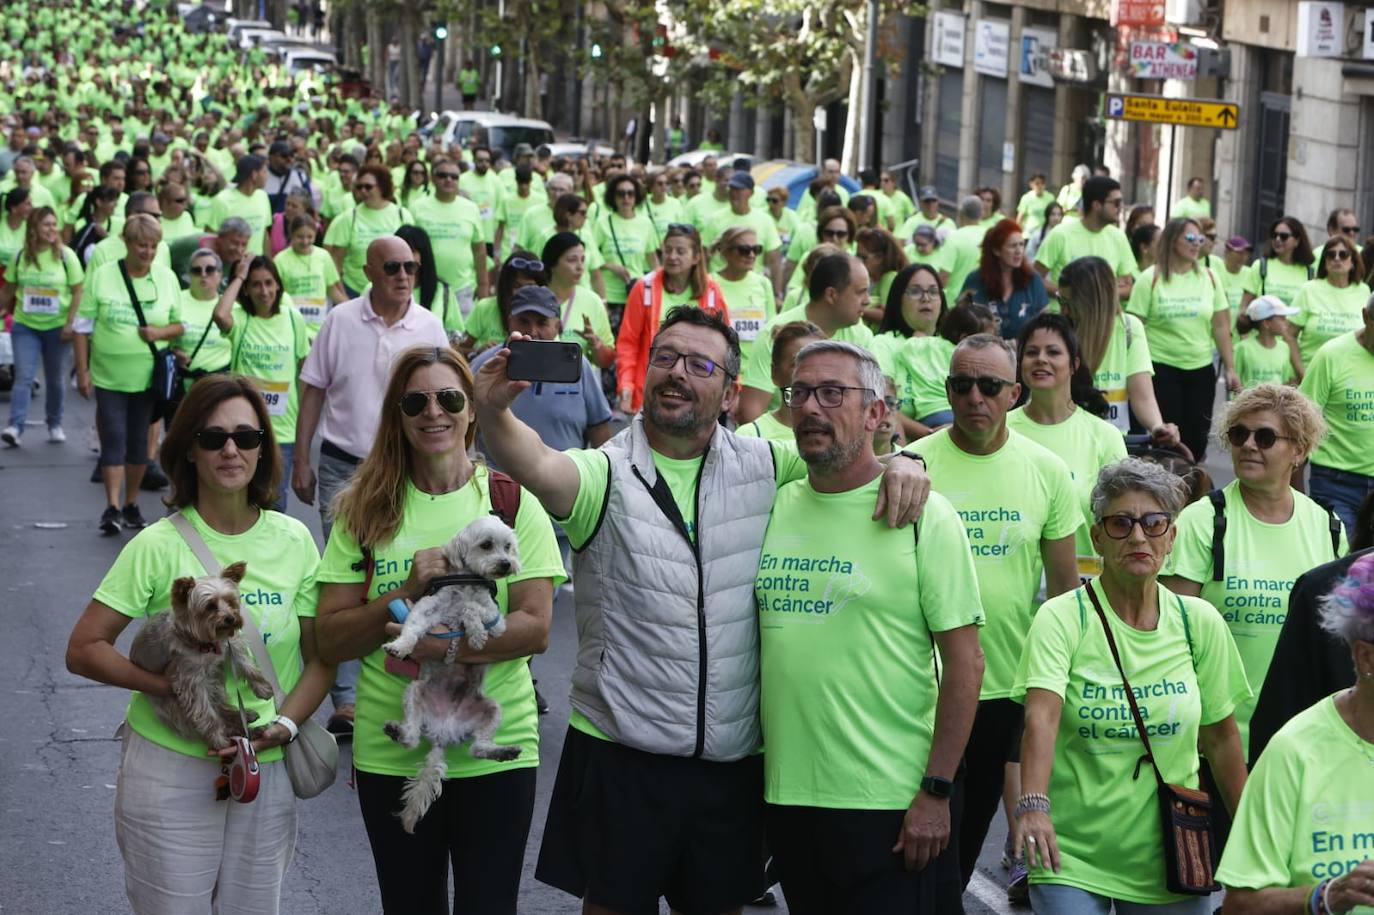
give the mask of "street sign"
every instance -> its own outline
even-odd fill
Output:
[[[1112,119],[1186,126],[1236,129],[1239,119],[1240,107],[1238,103],[1209,99],[1167,98],[1162,96],[1142,95],[1108,94],[1106,98],[1105,116]]]

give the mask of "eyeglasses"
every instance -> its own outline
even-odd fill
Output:
[[[1253,429],[1241,424],[1235,424],[1226,430],[1226,437],[1231,446],[1236,448],[1243,447],[1253,436],[1256,447],[1262,450],[1267,450],[1273,447],[1279,439],[1289,439],[1269,427],[1261,427]]]
[[[1157,538],[1166,533],[1172,523],[1172,516],[1164,512],[1150,512],[1138,517],[1126,514],[1116,514],[1103,517],[1100,522],[1103,532],[1112,539],[1121,540],[1128,538],[1134,528],[1138,523],[1146,537]]]
[[[388,276],[395,276],[403,269],[408,276],[413,276],[417,274],[420,265],[416,260],[402,261],[387,261],[382,266],[384,274]]]
[[[436,180],[458,180],[460,176],[458,172],[435,172],[433,176]]]
[[[201,449],[208,451],[218,451],[224,448],[225,444],[232,439],[236,448],[242,451],[254,450],[260,447],[263,441],[265,433],[263,429],[238,429],[231,432],[220,429],[209,428],[200,430],[195,433],[195,441]]]
[[[819,405],[824,408],[836,408],[842,405],[846,391],[853,390],[872,393],[871,389],[865,387],[827,384],[818,386],[798,385],[781,388],[782,402],[791,409],[801,408],[814,393]]]
[[[694,354],[681,353],[667,348],[660,348],[650,351],[649,365],[670,372],[682,359],[687,374],[702,378],[710,378],[718,368],[729,378],[735,377],[720,364],[709,358]]]
[[[1350,260],[1352,255],[1350,251],[1344,248],[1332,248],[1324,251],[1324,257],[1340,261]]]
[[[921,287],[913,284],[908,286],[905,291],[904,295],[917,299],[938,299],[940,295],[940,288],[937,286]]]
[[[1183,236],[1183,239],[1190,244],[1200,244],[1206,239],[1203,235],[1196,233],[1188,233]]]
[[[617,189],[616,196],[622,198],[633,198],[637,196],[637,193],[634,188],[628,187]]]
[[[1293,234],[1285,232],[1276,232],[1271,235],[1272,240],[1276,242],[1285,242],[1294,238]]]
[[[882,399],[886,407],[889,411],[895,410],[898,406],[899,402],[897,398],[889,396]]]
[[[747,257],[756,257],[762,254],[764,250],[763,245],[736,245],[731,249],[739,255]]]
[[[188,269],[188,274],[194,276],[207,276],[216,274],[222,271],[220,267],[211,265],[197,266],[192,265]]]
[[[988,397],[998,396],[1004,387],[1014,384],[1016,382],[990,376],[959,376],[951,375],[947,377],[946,382],[953,393],[961,396],[969,394],[975,385],[983,396]]]
[[[432,397],[437,401],[441,409],[450,414],[457,414],[463,411],[466,405],[466,396],[461,390],[449,388],[435,391],[411,391],[403,395],[398,402],[398,406],[405,415],[413,418],[420,415],[428,406]]]
[[[1358,226],[1345,226],[1340,228],[1340,232],[1349,235],[1358,235],[1361,231],[1361,227],[1357,225]]]
[[[512,257],[507,262],[513,269],[535,272],[542,272],[546,269],[543,262],[537,259],[529,259],[521,257]]]
[[[849,233],[847,229],[834,230],[828,229],[824,229],[821,234],[823,238],[832,239],[844,239],[848,237]]]
[[[374,190],[379,186],[373,182],[363,183],[359,182],[354,185],[355,190],[364,191],[364,192]]]

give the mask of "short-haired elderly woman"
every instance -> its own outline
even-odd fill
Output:
[[[1290,486],[1291,477],[1325,435],[1326,427],[1318,408],[1292,386],[1264,384],[1245,390],[1226,405],[1219,424],[1221,445],[1228,450],[1236,479],[1209,497],[1189,505],[1179,515],[1174,549],[1165,563],[1164,585],[1177,594],[1200,596],[1219,609],[1237,644],[1254,695],[1235,710],[1242,743],[1250,760],[1248,737],[1250,719],[1287,614],[1288,597],[1298,576],[1347,552],[1345,535],[1336,516]]]
[[[1172,594],[1157,579],[1175,537],[1174,521],[1186,500],[1181,480],[1158,465],[1128,457],[1101,470],[1091,497],[1093,543],[1104,563],[1099,579],[1043,603],[1027,638],[1017,682],[1026,706],[1022,761],[1022,795],[1017,804],[1017,831],[1030,873],[1032,905],[1037,915],[1107,914],[1114,907],[1118,915],[1205,915],[1212,911],[1207,898],[1172,894],[1167,888],[1156,778],[1148,766],[1138,765],[1144,749],[1125,696],[1124,680],[1129,679],[1159,771],[1168,784],[1199,787],[1199,744],[1217,777],[1226,807],[1236,809],[1247,773],[1233,711],[1251,695],[1239,653],[1220,613],[1203,599]],[[1112,643],[1119,649],[1122,668],[1113,660]]]
[[[1227,888],[1225,915],[1267,915],[1271,913],[1374,913],[1374,705],[1374,555],[1359,558],[1321,603],[1322,628],[1346,644],[1355,666],[1355,684],[1317,702],[1282,726],[1259,758],[1240,805],[1217,878]]]

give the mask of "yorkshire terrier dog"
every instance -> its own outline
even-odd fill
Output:
[[[418,775],[408,779],[402,793],[403,807],[399,814],[404,830],[410,833],[441,793],[446,770],[445,748],[471,741],[470,752],[476,758],[506,761],[518,757],[521,747],[496,745],[491,741],[501,722],[501,707],[481,692],[486,665],[429,661],[421,663],[419,677],[408,686],[403,697],[404,720],[386,722],[384,733],[410,750],[416,748],[423,736],[432,746]],[[462,632],[471,648],[480,651],[489,638],[502,636],[506,622],[488,588],[481,584],[449,585],[417,602],[406,618],[401,634],[382,648],[394,657],[404,658],[413,651],[419,639],[440,624]],[[493,515],[474,520],[442,548],[451,572],[493,580],[519,572],[520,562],[514,532]]]
[[[238,587],[246,571],[246,563],[239,561],[224,568],[219,576],[185,577],[173,581],[170,611],[151,616],[133,638],[129,656],[134,665],[158,674],[167,670],[173,695],[167,698],[146,696],[160,720],[185,737],[202,738],[211,748],[227,747],[242,728],[239,705],[231,700],[225,687],[225,667],[231,654],[254,694],[261,699],[272,698],[274,690],[253,661],[251,651],[240,631],[243,624]],[[257,718],[256,712],[246,711],[249,722]]]

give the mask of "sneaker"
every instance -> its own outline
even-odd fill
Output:
[[[1005,840],[1000,863],[1003,870],[1010,870],[1015,856],[1015,850],[1012,844],[1012,837],[1010,832]]]
[[[353,737],[355,708],[352,704],[338,706],[327,722],[326,730],[341,740],[349,740]]]
[[[19,447],[20,430],[12,425],[4,427],[0,434],[0,440],[8,447]]]
[[[153,463],[148,463],[142,482],[139,489],[149,492],[156,492],[164,489],[169,485],[169,481],[165,474]]]
[[[51,443],[65,443],[67,439],[65,432],[61,426],[50,426],[48,429],[48,441]]]
[[[1028,871],[1024,858],[1014,858],[1011,863],[1009,880],[1007,888],[1008,901],[1015,905],[1028,905],[1030,901],[1029,894]]]
[[[125,529],[136,530],[141,529],[147,526],[147,522],[142,515],[138,504],[127,504],[122,511],[122,523]]]
[[[103,535],[108,536],[112,536],[118,534],[120,530],[120,524],[121,514],[119,509],[114,506],[109,506],[103,513],[101,517],[99,527]]]

